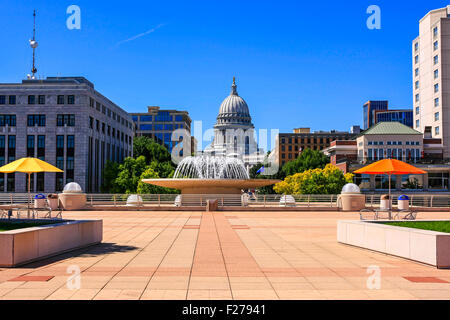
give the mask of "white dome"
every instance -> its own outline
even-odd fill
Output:
[[[83,191],[78,183],[74,182],[69,182],[71,183],[66,184],[63,190],[63,193],[82,193]]]
[[[360,193],[360,189],[357,185],[352,183],[349,183],[343,186],[341,193],[344,194],[358,194]]]
[[[235,78],[233,78],[232,90],[229,96],[224,99],[220,107],[219,113],[217,117],[217,125],[234,124],[240,124],[252,126],[251,122],[251,118],[248,106],[244,99],[239,96],[236,89]]]
[[[279,203],[280,206],[295,206],[296,203],[295,198],[291,195],[285,195],[281,196]]]
[[[142,197],[139,195],[133,194],[128,196],[126,204],[127,206],[131,206],[142,205],[143,201]]]

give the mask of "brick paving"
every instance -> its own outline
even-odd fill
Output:
[[[102,244],[53,257],[17,268],[0,268],[0,299],[230,299],[450,299],[450,270],[443,270],[408,260],[341,244],[336,241],[336,223],[338,219],[359,219],[356,213],[322,212],[94,212],[66,212],[63,217],[76,219],[99,218],[104,220],[104,238]],[[369,266],[378,266],[381,271],[381,289],[369,289],[367,284],[369,275],[367,271]],[[450,212],[420,213],[418,219],[450,219]],[[79,285],[68,271],[77,269],[81,271]]]

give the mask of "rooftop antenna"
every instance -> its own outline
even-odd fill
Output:
[[[35,75],[37,71],[37,70],[35,66],[35,50],[38,46],[38,42],[35,39],[35,26],[36,14],[36,10],[34,10],[33,13],[33,37],[30,41],[29,39],[30,46],[33,50],[33,63],[31,71],[32,72],[31,79],[35,79]]]

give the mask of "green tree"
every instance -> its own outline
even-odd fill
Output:
[[[327,164],[324,169],[319,168],[307,170],[303,172],[288,176],[281,182],[275,185],[274,189],[277,193],[284,194],[336,194],[340,193],[342,188],[345,184],[353,181],[353,174],[349,173],[345,174],[335,166],[331,164]]]
[[[294,160],[288,162],[283,166],[281,170],[281,174],[282,178],[298,173],[300,173],[310,169],[323,168],[329,163],[328,157],[324,155],[321,151],[317,150],[312,150],[308,148],[302,151],[300,155]]]
[[[257,163],[257,164],[251,167],[249,171],[249,177],[252,179],[280,179],[280,171],[279,171],[274,175],[265,175],[261,173],[257,173],[258,171],[263,165],[262,163]],[[257,189],[259,193],[266,194],[274,194],[275,192],[273,189],[273,185],[268,186],[262,187]],[[264,167],[267,168],[267,164],[268,163],[264,164]]]
[[[153,185],[143,182],[142,179],[146,179],[159,178],[158,174],[151,166],[147,166],[145,171],[141,174],[137,187],[137,193],[142,194],[162,194],[179,193],[179,191],[175,189],[166,188]]]
[[[135,159],[141,156],[144,156],[148,165],[153,161],[160,162],[158,163],[167,162],[171,162],[171,155],[167,149],[150,138],[145,136],[134,137],[133,146],[133,155]]]
[[[103,172],[103,179],[101,187],[101,192],[106,193],[120,193],[121,191],[116,184],[115,181],[119,173],[119,163],[108,160],[105,164],[105,166]]]
[[[122,193],[136,193],[138,183],[142,174],[146,169],[146,160],[144,156],[140,156],[136,158],[127,157],[122,164],[119,165],[119,172],[114,182]]]

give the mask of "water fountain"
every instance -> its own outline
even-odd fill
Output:
[[[275,179],[250,179],[247,171],[244,166],[242,160],[232,157],[224,157],[200,155],[202,156],[190,156],[183,159],[179,164],[172,179],[143,179],[143,182],[163,187],[173,188],[180,190],[182,194],[212,194],[216,195],[225,194],[241,194],[242,190],[257,188],[274,184],[280,181]]]

